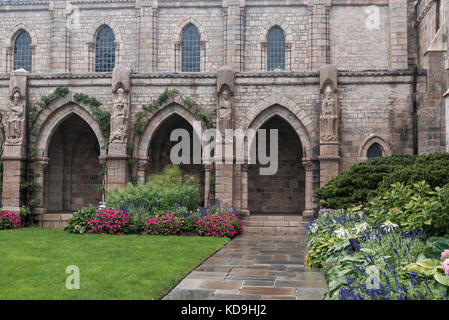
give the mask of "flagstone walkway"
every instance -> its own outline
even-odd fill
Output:
[[[305,236],[305,224],[300,216],[261,216],[250,216],[243,221],[245,230],[241,235],[232,241],[198,267],[185,278],[169,293],[163,298],[175,300],[190,299],[195,300],[212,299],[237,300],[280,299],[313,300],[322,299],[327,287],[325,279],[320,270],[304,266],[304,257],[306,253]]]

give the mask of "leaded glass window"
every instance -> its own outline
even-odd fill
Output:
[[[270,71],[281,70],[285,70],[285,52],[286,48],[285,41],[285,37],[283,31],[278,27],[273,27],[269,32],[267,38],[267,70]]]
[[[373,143],[369,148],[367,152],[368,161],[370,161],[379,158],[383,156],[383,150],[381,146],[377,143]]]
[[[32,59],[31,38],[27,31],[22,30],[17,37],[14,43],[14,70],[22,68],[31,73],[32,67]]]
[[[102,26],[97,35],[95,46],[95,72],[112,72],[115,65],[115,37],[113,31],[107,26]]]
[[[190,24],[184,31],[182,35],[182,54],[181,52],[182,58],[182,72],[200,72],[200,67],[201,55],[200,51],[201,47],[200,42],[200,35],[198,29],[194,25]]]

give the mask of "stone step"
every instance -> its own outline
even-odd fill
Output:
[[[294,222],[292,221],[307,223],[303,221],[303,217],[300,215],[280,215],[282,214],[276,215],[277,214],[269,215],[256,215],[258,214],[254,215],[245,216],[242,220],[247,221],[289,221]]]
[[[308,233],[303,228],[299,227],[277,226],[245,226],[245,223],[244,225],[244,232],[248,233],[267,234],[290,234],[305,235]]]
[[[242,220],[244,226],[251,227],[296,227],[305,229],[306,227],[307,226],[303,223],[298,221],[286,221],[276,220],[272,221],[254,220]]]

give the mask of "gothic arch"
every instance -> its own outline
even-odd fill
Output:
[[[367,161],[368,158],[367,153],[369,148],[375,143],[379,144],[383,150],[385,156],[391,156],[392,154],[392,150],[387,140],[379,136],[371,136],[367,138],[366,138],[364,142],[361,145],[359,149],[359,160],[362,161]]]
[[[100,152],[101,156],[105,155],[106,151],[104,147],[107,143],[102,135],[100,127],[91,114],[89,106],[83,104],[75,101],[72,95],[70,95],[53,103],[46,109],[40,113],[35,123],[36,127],[39,128],[37,136],[30,136],[31,144],[34,144],[37,148],[38,158],[48,158],[48,148],[52,137],[55,131],[61,123],[71,115],[76,114],[88,124],[94,133],[100,146]]]
[[[278,116],[288,122],[293,128],[297,134],[300,140],[303,147],[303,152],[304,158],[312,158],[312,146],[309,134],[306,128],[301,120],[294,114],[289,110],[283,106],[279,104],[274,104],[266,108],[253,119],[248,127],[250,129],[258,130],[263,124],[272,118]],[[254,141],[248,141],[250,146]]]
[[[122,59],[120,53],[123,44],[121,32],[119,26],[110,18],[106,17],[98,20],[90,26],[85,36],[86,52],[88,52],[88,61],[89,71],[95,70],[95,46],[97,35],[102,26],[107,26],[113,31],[115,39],[115,62],[116,66],[120,64]]]
[[[308,148],[304,150],[307,157],[312,158],[312,149],[315,145],[317,140],[316,134],[313,128],[313,122],[309,115],[304,110],[301,106],[294,101],[280,94],[274,94],[256,104],[253,108],[251,108],[247,116],[249,120],[246,126],[247,128],[251,128],[256,120],[256,118],[264,119],[259,126],[277,112],[279,112],[279,116],[283,118],[293,126],[297,132],[305,148]]]
[[[201,22],[196,19],[191,17],[187,17],[178,24],[173,35],[172,41],[175,46],[181,43],[182,38],[182,34],[184,30],[187,26],[191,24],[195,26],[198,30],[200,34],[200,40],[202,44],[203,45],[207,46],[208,42],[208,38],[206,30],[204,26]]]
[[[259,34],[259,49],[261,49],[263,44],[266,44],[269,31],[274,27],[278,26],[283,32],[285,37],[286,49],[287,51],[287,47],[290,50],[294,49],[293,33],[287,23],[280,19],[276,18],[271,20],[261,27]]]
[[[38,50],[38,40],[36,32],[31,28],[27,24],[19,23],[9,30],[7,35],[5,39],[4,46],[5,50],[4,54],[6,57],[6,64],[4,68],[6,73],[13,71],[13,62],[14,54],[13,49],[16,38],[22,30],[27,32],[31,38],[32,60],[32,68],[38,71],[39,67],[36,67],[36,61],[40,60],[35,57]]]
[[[141,136],[138,146],[137,151],[137,157],[141,160],[146,160],[148,156],[148,153],[151,142],[154,135],[157,130],[164,121],[165,120],[174,114],[176,114],[180,116],[188,122],[195,130],[194,121],[199,121],[196,117],[191,107],[183,103],[181,96],[176,96],[176,97],[168,99],[160,109],[156,111],[148,121],[145,128],[144,132]],[[201,121],[201,130],[205,131],[206,127],[205,124]],[[200,132],[196,131],[197,135],[201,138]]]

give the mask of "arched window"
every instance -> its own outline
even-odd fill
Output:
[[[32,59],[31,38],[27,31],[22,30],[18,35],[14,43],[14,70],[22,68],[31,73],[32,67]]]
[[[285,53],[286,49],[285,38],[283,31],[280,27],[276,26],[271,29],[268,34],[267,39],[267,71],[281,70],[285,70]]]
[[[381,146],[377,143],[373,143],[369,148],[367,152],[367,156],[368,160],[369,161],[382,157],[384,154],[384,152]]]
[[[190,24],[184,30],[182,35],[181,54],[182,72],[200,72],[200,62],[201,58],[200,49],[200,35],[198,29],[194,25]]]
[[[112,72],[115,65],[115,37],[113,31],[107,26],[102,26],[97,35],[95,45],[95,72]]]

